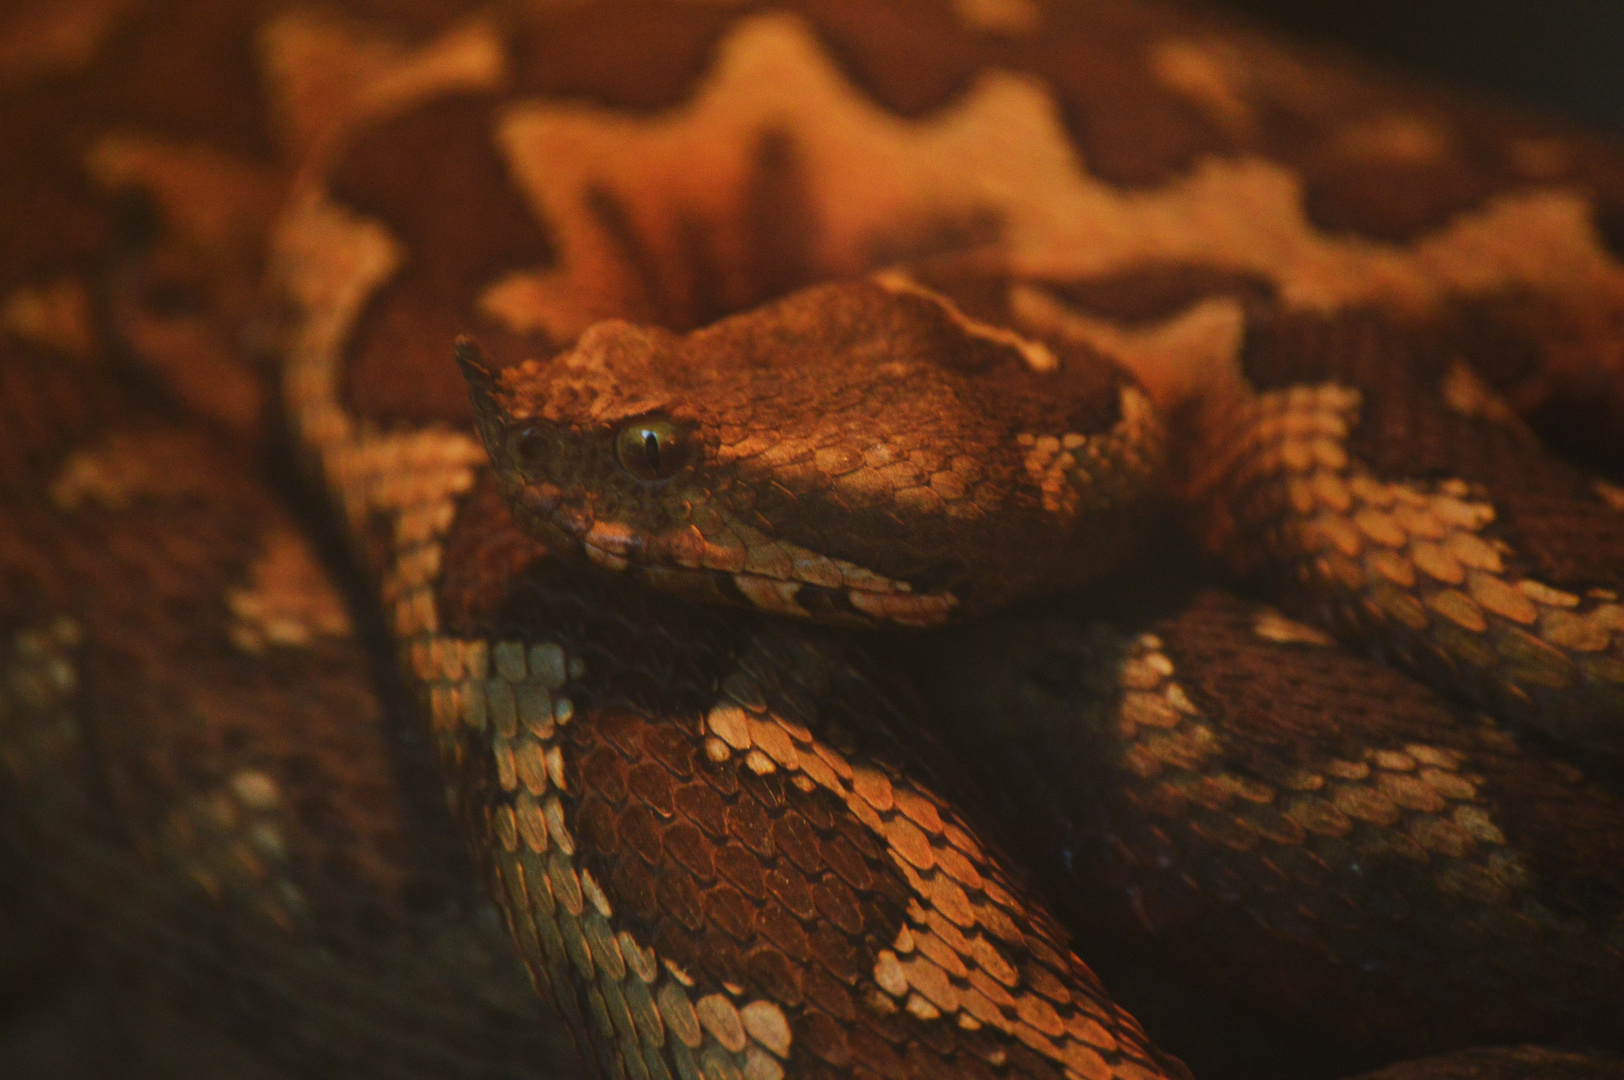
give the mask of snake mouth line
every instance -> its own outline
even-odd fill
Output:
[[[715,594],[726,601],[770,613],[811,619],[827,623],[868,627],[894,625],[922,628],[944,625],[959,602],[950,592],[925,594],[885,592],[854,587],[832,587],[814,583],[702,568],[678,567],[655,571],[636,567],[642,577],[667,581],[674,575],[688,575],[708,581]]]
[[[588,510],[573,507],[556,484],[537,484],[522,488],[517,501],[534,520],[578,550],[591,563],[606,570],[632,574],[661,591],[798,618],[865,627],[892,625],[925,628],[948,623],[960,601],[952,591],[916,592],[911,584],[845,561],[778,540],[744,526],[734,526],[733,533],[744,538],[744,546],[722,546],[706,540],[696,529],[652,536],[626,523],[599,520]]]
[[[742,556],[726,560],[736,565],[706,565],[692,555],[702,556],[710,549],[702,547],[693,552],[652,542],[634,530],[598,523],[578,532],[558,523],[573,535],[585,557],[595,565],[614,571],[631,573],[658,589],[777,614],[851,625],[873,626],[891,624],[921,628],[941,625],[949,620],[959,599],[950,592],[917,593],[908,583],[887,578],[854,566],[843,570],[837,560],[805,552],[807,564],[836,578],[838,583],[745,570]]]

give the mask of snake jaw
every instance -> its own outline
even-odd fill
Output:
[[[626,570],[660,591],[743,607],[769,614],[845,626],[872,629],[894,626],[922,629],[943,625],[952,620],[960,601],[951,593],[888,592],[852,587],[833,587],[751,573],[664,564],[626,563],[601,550],[588,556],[598,565],[617,570]]]
[[[730,531],[743,537],[742,543],[720,544],[710,541],[693,525],[649,537],[630,524],[596,519],[584,511],[569,512],[567,508],[553,512],[552,523],[570,535],[586,561],[613,572],[630,572],[657,589],[751,608],[771,614],[873,628],[892,625],[922,629],[951,622],[960,601],[951,591],[916,592],[911,584],[762,535],[735,521]]]

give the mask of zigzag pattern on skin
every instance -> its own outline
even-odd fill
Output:
[[[678,963],[633,934],[616,932],[611,920],[636,910],[635,901],[609,900],[613,860],[605,858],[604,812],[617,788],[614,756],[651,738],[621,706],[604,707],[613,685],[598,663],[576,664],[586,649],[543,634],[536,648],[513,648],[511,638],[449,637],[442,624],[464,631],[500,623],[499,581],[467,589],[497,613],[463,602],[460,624],[445,613],[456,606],[444,587],[443,552],[480,504],[479,450],[453,426],[413,431],[354,412],[354,389],[335,370],[345,339],[384,281],[400,274],[392,262],[415,253],[360,218],[319,203],[305,205],[282,237],[296,293],[316,316],[293,346],[301,360],[289,384],[293,413],[390,588],[385,602],[437,724],[444,756],[468,784],[462,808],[496,851],[498,884],[516,914],[514,928],[537,969],[598,978],[584,998],[606,1066],[632,1071],[697,1067],[767,1077],[821,1049],[832,1066],[842,1061],[837,1041],[790,1025],[782,1002],[734,991],[726,979],[697,991],[698,962]],[[879,1039],[908,1048],[900,1061],[878,1042],[851,1042],[878,1068],[901,1068],[909,1055],[941,1055],[968,1069],[973,1059],[998,1069],[1035,1072],[1060,1065],[1087,1076],[1107,1067],[1124,1076],[1156,1063],[1177,1069],[1145,1044],[1132,1021],[1094,995],[1093,981],[1056,950],[1057,932],[1045,925],[1012,933],[996,910],[1020,903],[981,850],[924,786],[881,768],[877,773],[851,767],[869,752],[834,746],[804,714],[811,686],[768,687],[786,654],[770,633],[735,656],[743,672],[694,715],[692,755],[679,774],[736,775],[740,790],[762,793],[735,805],[781,808],[804,796],[830,796],[867,830],[868,872],[887,871],[893,917],[869,967],[856,972],[870,993],[861,1006],[888,1020],[872,1020]],[[1146,218],[1104,185],[1076,187],[1077,169],[1064,152],[1068,142],[1034,80],[987,79],[990,95],[976,99],[992,126],[1025,133],[1040,151],[1032,176],[1054,179],[1053,197],[1088,224],[1121,217],[1153,232],[1157,220],[1179,225],[1180,234],[1205,238],[1206,213],[1239,194],[1260,197],[1273,221],[1294,222],[1280,245],[1333,283],[1321,294],[1287,271],[1278,282],[1295,303],[1360,296],[1368,273],[1382,299],[1405,297],[1427,307],[1441,281],[1489,296],[1501,288],[1549,288],[1539,261],[1519,261],[1520,251],[1494,248],[1496,231],[1525,222],[1566,256],[1587,288],[1563,303],[1611,295],[1610,265],[1585,221],[1582,199],[1563,197],[1500,202],[1473,227],[1444,232],[1414,249],[1360,250],[1360,245],[1328,244],[1297,215],[1286,172],[1255,162],[1230,173],[1220,166],[1145,202]],[[318,133],[331,130],[319,109],[356,110],[373,120],[420,105],[420,96],[492,86],[500,75],[503,46],[494,34],[475,25],[420,53],[374,40],[357,52],[346,28],[294,18],[274,25],[264,38],[283,91],[289,140],[321,160],[343,144],[325,145]],[[1240,140],[1256,129],[1232,49],[1220,40],[1174,40],[1159,45],[1153,55],[1158,75]],[[744,72],[763,62],[791,88],[814,87],[808,101],[855,100],[855,112],[828,111],[837,123],[873,121],[856,96],[829,87],[834,70],[790,22],[745,23],[724,51]],[[199,164],[142,145],[108,143],[100,160],[108,174],[166,186],[171,203],[183,203],[187,185],[173,179],[199,176]],[[259,596],[252,575],[239,588],[232,642],[239,652],[290,644],[287,614]],[[523,330],[527,311],[549,312],[549,277],[524,270],[481,283],[484,310]],[[1000,208],[1028,268],[1059,276],[1085,271],[1047,248],[1042,207],[1016,202]],[[25,684],[49,683],[76,638],[53,622],[35,627],[14,642]],[[1012,967],[1009,956],[975,950],[994,938],[1008,944],[1026,937],[1029,963],[1013,976],[1023,992],[1008,1003],[952,966],[956,954],[963,972],[991,976]],[[677,293],[627,294],[621,281],[608,291],[613,303],[646,304],[663,317],[698,320],[705,310]],[[962,855],[979,882],[976,937],[938,917],[961,910],[948,882],[962,884]],[[968,5],[1006,34],[1030,33],[1034,16],[1019,4]],[[1375,126],[1348,141],[1353,147],[1426,147],[1416,130]],[[344,92],[323,98],[312,75],[335,61],[351,63]],[[822,272],[855,268],[865,255],[855,244],[816,254]],[[546,106],[514,123],[510,146],[533,137],[556,118]],[[252,775],[229,789],[249,812],[273,805]],[[1279,56],[1263,51],[1258,82],[1298,77]],[[96,468],[64,471],[63,491],[99,490]],[[962,1047],[944,1051],[938,1024],[944,1014],[959,1017]],[[1487,236],[1489,254],[1467,272],[1459,254]],[[264,551],[264,574],[276,578],[287,548],[273,544]],[[536,552],[509,536],[509,570]],[[664,805],[643,788],[620,811]],[[1212,251],[1258,270],[1244,250],[1220,244]],[[1107,257],[1130,261],[1147,253],[1129,242]],[[580,315],[566,310],[550,327],[565,335]],[[563,299],[603,294],[589,278]],[[219,416],[240,408],[225,395],[211,402]],[[831,820],[826,809],[793,813],[790,819]],[[820,652],[814,645],[810,653],[787,667],[800,674]],[[589,231],[575,233],[577,248],[603,244]],[[553,194],[538,181],[532,194],[545,208]],[[201,862],[232,858],[203,844]],[[244,835],[265,824],[249,813]],[[831,646],[825,659],[838,667],[839,649]],[[1056,973],[1079,989],[1055,988]],[[942,156],[962,166],[962,148]],[[1530,146],[1528,160],[1551,164]],[[793,861],[791,839],[779,856]],[[643,759],[633,754],[628,781]],[[860,848],[860,832],[844,841]]]
[[[790,978],[791,991],[750,1001],[744,988],[767,976],[714,958],[717,945],[701,932],[678,960],[659,953],[681,947],[640,937],[655,913],[645,906],[629,924],[615,921],[617,901],[576,857],[581,827],[565,809],[589,813],[593,789],[573,797],[588,762],[564,762],[559,729],[594,732],[618,720],[615,711],[578,712],[568,687],[593,684],[582,659],[548,636],[514,640],[465,639],[446,633],[436,588],[448,532],[469,509],[453,500],[475,489],[481,452],[466,436],[434,430],[357,438],[336,392],[338,355],[353,313],[393,268],[396,246],[377,227],[314,203],[284,228],[283,272],[305,315],[289,382],[295,415],[358,532],[380,530],[383,591],[411,669],[421,682],[448,768],[488,779],[460,797],[494,859],[496,879],[521,950],[578,1024],[595,1021],[603,1066],[614,1074],[695,1075],[698,1068],[735,1068],[750,1076],[780,1076],[793,1048],[804,1067],[907,1069],[913,1057],[938,1074],[992,1068],[1088,1075],[1152,1076],[1182,1071],[1150,1046],[1131,1019],[1114,1007],[1037,909],[1012,897],[997,866],[932,793],[900,775],[877,771],[864,754],[835,750],[795,719],[806,707],[774,725],[745,717],[738,702],[717,701],[707,712],[709,735],[669,766],[676,776],[691,776],[704,755],[718,783],[731,775],[729,745],[744,752],[745,777],[790,769],[801,782],[758,797],[791,825],[852,814],[873,836],[858,848],[860,889],[830,877],[817,886],[846,917],[854,955],[836,967],[851,989],[811,972]],[[838,796],[837,813],[795,805],[819,786]],[[779,678],[806,678],[769,654],[756,663]],[[966,959],[976,967],[971,990],[955,989],[940,964],[968,979]],[[850,968],[880,943],[903,951],[880,950],[870,973]],[[682,731],[681,715],[658,717],[667,733]],[[761,709],[761,687],[733,691]],[[748,649],[739,675],[714,674],[724,688],[749,669]],[[634,744],[653,738],[634,731],[617,736]],[[762,929],[766,944],[784,951],[783,940]],[[784,897],[808,924],[817,915]],[[814,895],[801,883],[801,904]]]
[[[1043,865],[1068,914],[1098,937],[1130,927],[1180,945],[1213,983],[1262,1002],[1285,994],[1329,1031],[1405,1054],[1437,1045],[1574,1030],[1602,1033],[1614,1028],[1621,920],[1608,908],[1617,838],[1608,824],[1623,813],[1617,793],[1559,762],[1544,761],[1487,717],[1466,714],[1392,671],[1337,649],[1328,634],[1254,603],[1210,590],[1131,618],[1008,618],[998,623],[994,647],[968,633],[950,637],[931,696],[961,751],[993,763],[1005,815],[1030,823],[1021,849],[1061,848],[1067,858]],[[1336,721],[1339,713],[1363,718],[1357,729]],[[988,715],[1004,718],[998,733],[985,730]]]
[[[566,341],[592,318],[625,313],[688,319],[694,299],[679,282],[652,278],[682,242],[663,200],[689,176],[696,147],[713,156],[746,145],[768,114],[809,159],[860,144],[911,182],[878,186],[930,194],[922,205],[973,217],[975,191],[1011,192],[992,207],[1019,270],[1072,277],[1157,257],[1235,264],[1266,276],[1288,305],[1334,305],[1378,298],[1411,311],[1427,309],[1446,291],[1549,287],[1549,267],[1503,237],[1549,236],[1606,296],[1618,271],[1583,224],[1582,211],[1542,196],[1506,201],[1409,249],[1385,249],[1333,240],[1309,229],[1266,165],[1214,166],[1162,196],[1123,198],[1083,179],[1040,94],[1025,83],[988,80],[946,116],[916,123],[890,120],[846,90],[794,22],[744,22],[722,42],[712,77],[680,114],[636,124],[572,106],[533,105],[508,112],[496,137],[538,216],[559,231],[555,270],[498,274],[477,304],[512,332]],[[290,390],[294,411],[358,530],[377,537],[397,633],[410,642],[410,666],[423,683],[448,762],[475,781],[465,812],[494,849],[501,892],[531,966],[558,986],[582,978],[583,1023],[595,1023],[606,1066],[616,1070],[685,1070],[704,1060],[773,1075],[794,1044],[776,1032],[800,1030],[784,1000],[751,999],[743,984],[697,987],[711,1022],[695,1027],[680,1004],[668,1015],[651,1002],[697,975],[646,940],[614,928],[627,902],[609,881],[574,863],[585,836],[566,808],[596,805],[560,751],[559,732],[578,722],[576,697],[593,695],[591,672],[569,670],[580,658],[555,641],[489,643],[440,636],[446,596],[433,592],[451,536],[467,516],[480,454],[455,431],[350,436],[366,429],[346,411],[343,378],[354,395],[365,376],[339,374],[338,355],[366,297],[394,275],[400,248],[378,225],[318,198],[292,217],[284,233],[285,278],[307,311]],[[824,272],[858,269],[865,238],[915,214],[857,192],[813,193],[810,200],[823,210],[874,214],[816,233],[809,259]],[[690,199],[719,226],[716,259],[728,266],[727,207],[749,173],[748,156],[712,170]],[[643,245],[644,277],[626,276],[621,236],[580,210],[582,196],[608,177],[630,236]],[[717,767],[744,751],[746,775],[795,770],[731,727],[732,742],[712,724],[705,752]],[[1236,226],[1225,248],[1194,221],[1243,205],[1264,207],[1250,228]],[[1100,1067],[1098,1057],[1044,1041],[1017,1024],[1021,1041],[1081,1074]],[[908,996],[916,1020],[929,1022],[962,992],[950,981],[932,996]],[[977,131],[1022,132],[1006,147],[1025,157],[980,158]],[[872,985],[903,995],[911,984],[880,957]],[[761,736],[790,762],[826,760],[781,742],[782,728]],[[847,1050],[819,1036],[811,1043],[826,1065],[850,1065]],[[1092,242],[1071,241],[1050,214],[1059,205]],[[744,84],[781,88],[782,97],[763,99],[729,87]],[[405,409],[415,417],[433,412],[440,405],[421,393]],[[644,901],[641,926],[668,908]],[[626,865],[588,847],[604,868]],[[583,732],[609,722],[595,710]],[[635,176],[613,170],[627,160],[638,164]],[[601,744],[583,733],[579,754]],[[907,145],[907,153],[886,157],[890,144]],[[627,748],[645,737],[621,730]],[[813,179],[840,175],[813,167]],[[339,164],[346,187],[358,181]],[[970,1011],[977,1026],[994,1017]]]
[[[245,114],[234,83],[210,88],[228,131],[214,131],[141,78],[154,67],[183,82],[223,53],[250,55],[256,12],[165,5],[157,12],[94,4],[46,5],[39,23],[104,20],[68,71],[100,54],[103,62],[72,81],[43,58],[37,101],[11,81],[29,73],[27,57],[0,47],[8,134],[0,298],[0,787],[4,800],[6,931],[32,950],[65,925],[80,974],[91,980],[110,966],[141,1016],[98,1016],[94,1030],[74,1032],[74,1050],[121,1072],[187,1070],[192,1049],[145,1039],[146,1000],[176,995],[209,1026],[253,1043],[254,1057],[203,1031],[201,1056],[242,1076],[271,1075],[265,1059],[317,1074],[534,1076],[537,1058],[568,1068],[569,1042],[533,994],[444,810],[427,753],[413,766],[407,715],[379,701],[368,658],[306,527],[279,505],[255,449],[267,387],[224,329],[241,316],[275,187],[270,163],[240,154]],[[189,267],[206,303],[155,312],[142,308],[123,272],[138,261],[155,279]],[[141,185],[164,210],[152,249],[127,248],[122,217],[95,190]],[[17,894],[43,909],[11,923]],[[75,37],[44,33],[46,47]]]
[[[305,1070],[373,1075],[458,1074],[475,1065],[491,1075],[529,1076],[529,1060],[567,1049],[534,998],[494,916],[472,885],[449,819],[437,827],[393,769],[400,733],[381,708],[343,604],[304,536],[233,450],[196,425],[178,424],[106,359],[74,359],[12,343],[0,357],[7,483],[0,547],[8,585],[0,663],[0,790],[7,810],[0,848],[51,911],[7,933],[35,933],[63,919],[92,955],[123,959],[221,1029],[258,1041],[272,1028],[265,1056]],[[33,446],[18,432],[51,433]]]

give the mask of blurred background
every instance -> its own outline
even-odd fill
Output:
[[[1624,132],[1624,0],[1359,0],[1355,3],[1328,3],[1323,0],[1220,0],[1214,6],[1236,10],[1306,40],[1350,48],[1385,66],[1466,85],[1502,98],[1564,113],[1575,119]]]

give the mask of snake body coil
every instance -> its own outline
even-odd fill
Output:
[[[1206,1075],[1267,1069],[1199,1029],[1225,1009],[1263,1043],[1314,1032],[1278,1069],[1327,1072],[1440,1050],[1389,1077],[1616,1076],[1604,1053],[1459,1047],[1529,1040],[1617,1050],[1624,982],[1624,493],[1541,450],[1535,432],[1570,423],[1561,441],[1617,479],[1624,387],[1615,362],[1624,274],[1605,227],[1624,200],[1615,152],[1581,136],[1386,83],[1185,12],[1138,4],[749,9],[595,3],[575,9],[319,14],[296,8],[130,14],[88,3],[0,37],[25,151],[7,251],[0,405],[0,740],[7,848],[108,951],[134,957],[285,1064],[309,1074],[551,1076],[554,1066],[634,1077],[1188,1077],[1168,1040]],[[361,566],[349,606],[254,467],[267,445],[320,480],[300,511]],[[262,425],[262,374],[242,356],[253,338],[273,346],[290,453]],[[64,152],[50,118],[66,107],[92,119],[88,145]],[[398,658],[426,726],[390,694],[392,659],[367,661],[357,639]],[[1230,999],[1197,1005],[1138,976],[1147,966]],[[264,112],[276,146],[236,125]]]

